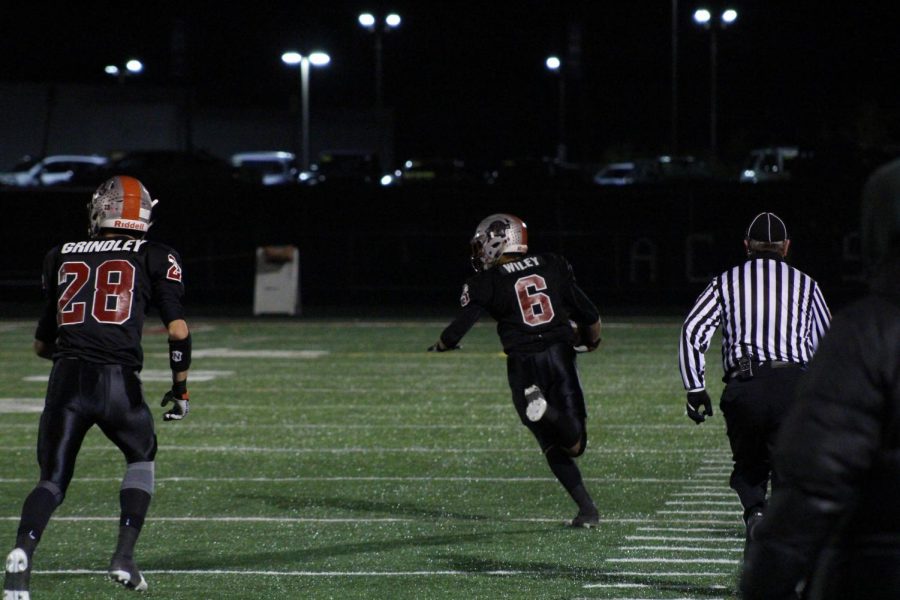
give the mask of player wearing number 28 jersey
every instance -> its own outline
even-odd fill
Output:
[[[458,348],[459,342],[485,311],[493,317],[507,358],[507,371],[513,402],[522,422],[534,434],[554,474],[580,508],[572,522],[573,526],[591,527],[599,523],[598,511],[583,483],[580,471],[573,459],[584,452],[587,440],[585,402],[576,367],[576,347],[584,352],[594,350],[600,342],[600,320],[597,308],[576,283],[571,267],[564,257],[554,254],[528,254],[526,225],[519,218],[505,213],[488,216],[480,223],[472,240],[472,260],[476,273],[463,287],[460,312],[429,350],[440,352]]]
[[[157,444],[152,415],[144,399],[139,375],[143,361],[141,342],[144,318],[151,305],[156,307],[168,333],[173,388],[163,397],[163,406],[173,402],[173,408],[163,415],[166,421],[182,419],[188,412],[187,376],[191,358],[191,340],[182,305],[183,287],[179,255],[169,247],[142,238],[150,225],[151,210],[155,203],[139,180],[121,175],[102,183],[89,203],[90,239],[62,243],[46,255],[42,276],[48,303],[36,330],[34,348],[39,356],[54,360],[38,432],[39,482],[24,501],[14,549],[7,556],[3,600],[28,600],[32,558],[37,545],[56,507],[62,503],[73,475],[76,458],[85,435],[95,423],[124,455],[126,467],[119,494],[121,508],[117,546],[108,568],[110,578],[130,589],[145,590],[148,585],[133,559],[134,548],[150,504],[155,484],[154,466]]]

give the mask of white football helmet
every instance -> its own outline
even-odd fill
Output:
[[[89,234],[92,238],[98,236],[101,229],[111,229],[131,233],[141,238],[151,226],[151,212],[158,200],[152,200],[148,191],[138,179],[121,175],[110,178],[98,187],[88,205],[89,215]]]
[[[475,234],[471,240],[472,262],[473,268],[477,271],[488,270],[496,264],[503,254],[514,253],[527,253],[527,225],[519,218],[510,214],[494,214],[487,217],[477,226]]]

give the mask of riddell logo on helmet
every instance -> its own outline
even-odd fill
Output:
[[[118,229],[122,229],[145,230],[145,224],[133,221],[125,221],[115,220],[113,226],[113,227]]]

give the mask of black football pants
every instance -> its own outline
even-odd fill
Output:
[[[586,410],[583,392],[577,370],[575,357],[576,353],[569,344],[555,344],[540,352],[519,353],[511,352],[507,358],[507,372],[514,405],[522,423],[532,431],[543,452],[556,445],[572,446],[580,437],[583,446],[586,442]],[[560,413],[560,418],[565,422],[552,427],[542,421],[532,423],[526,416],[527,401],[523,390],[536,383],[541,389],[547,402]],[[571,439],[567,442],[559,438],[559,428],[569,431]]]
[[[785,416],[793,404],[797,384],[802,374],[800,367],[771,368],[760,371],[750,380],[730,379],[721,397],[720,407],[726,421],[727,433],[732,450],[734,465],[729,484],[738,495],[745,511],[745,518],[751,509],[765,507],[768,484],[771,476],[773,488],[778,485],[777,474],[772,471],[772,455],[778,431]]]
[[[38,438],[38,460],[41,472],[41,479],[55,483],[64,495],[73,475],[76,458],[87,431],[96,423],[103,432],[123,453],[127,463],[154,461],[157,448],[152,416],[143,398],[141,383],[135,370],[121,365],[103,365],[75,359],[57,359],[54,364],[50,377],[44,410],[41,417]]]

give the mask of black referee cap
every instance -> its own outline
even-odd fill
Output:
[[[780,242],[788,239],[786,227],[784,223],[775,213],[764,212],[757,215],[751,222],[746,233],[746,239],[764,242]]]

